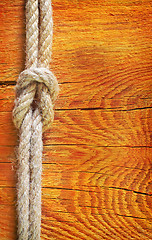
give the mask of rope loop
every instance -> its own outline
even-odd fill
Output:
[[[23,71],[19,76],[16,87],[16,95],[15,106],[13,112],[13,119],[15,126],[19,129],[22,123],[25,116],[30,109],[35,97],[36,94],[37,96],[38,102],[37,104],[39,108],[42,115],[43,127],[45,130],[50,120],[53,121],[54,116],[53,105],[57,97],[59,90],[59,88],[57,80],[53,73],[49,70],[50,69],[39,67],[41,68],[30,68]]]

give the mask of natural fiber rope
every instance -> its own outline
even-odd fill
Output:
[[[26,69],[19,76],[16,87],[16,95],[15,106],[13,112],[13,118],[15,126],[19,129],[20,134],[20,138],[18,150],[18,168],[17,173],[18,177],[17,190],[17,203],[18,225],[18,240],[40,240],[41,211],[41,183],[42,161],[42,151],[43,147],[42,136],[42,128],[43,131],[49,127],[53,120],[54,116],[53,106],[59,90],[57,81],[54,75],[49,69],[49,65],[51,58],[51,53],[53,29],[52,13],[51,0],[27,0],[26,7]]]

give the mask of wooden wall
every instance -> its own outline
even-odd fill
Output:
[[[152,180],[151,173],[152,151],[151,137],[152,129],[152,0],[53,0],[54,31],[53,48],[51,67],[56,75],[60,84],[60,95],[56,103],[55,120],[52,128],[44,134],[44,152],[42,186],[42,240],[99,240],[103,239],[114,240],[124,240],[128,239],[145,240],[152,239]],[[12,112],[14,97],[14,86],[19,73],[24,69],[25,55],[25,33],[24,0],[0,0],[0,7],[0,154],[0,240],[16,240],[16,220],[15,206],[16,202],[15,187],[15,153],[18,142],[18,134],[12,123]]]

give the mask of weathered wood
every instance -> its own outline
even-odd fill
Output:
[[[56,111],[55,121],[52,128],[47,131],[44,135],[45,136],[44,141],[44,145],[57,144],[87,144],[95,146],[144,146],[151,147],[151,126],[150,124],[152,120],[152,109],[149,107],[142,109],[134,109],[130,111],[112,110],[103,110],[99,109],[87,110],[66,110]],[[0,145],[5,146],[16,145],[17,136],[17,132],[14,127],[12,121],[12,116],[11,112],[0,113],[1,124],[2,128],[0,130]]]
[[[140,81],[132,83],[128,82],[128,89],[126,92],[118,88],[123,86],[123,82],[118,84],[122,86],[116,86],[116,91],[115,95],[110,97],[106,96],[106,92],[107,90],[107,96],[110,91],[109,86],[107,86],[107,89],[103,88],[102,84],[97,87],[95,81],[89,84],[85,82],[79,83],[68,83],[60,84],[60,93],[59,97],[56,102],[56,110],[65,109],[80,109],[96,108],[108,110],[131,110],[137,108],[142,108],[151,107],[151,101],[152,95],[151,91],[152,87],[151,78],[150,76],[146,77]],[[15,86],[9,86],[3,85],[5,86],[0,86],[0,112],[11,111],[13,107],[13,103],[15,96],[14,97],[15,91]]]
[[[150,175],[151,173],[150,164],[152,152],[150,148],[98,147],[79,145],[81,146],[58,145],[53,147],[48,146],[44,147],[43,176],[42,180],[43,192],[42,201],[43,205],[42,209],[43,213],[42,218],[42,236],[46,234],[49,240],[53,236],[57,239],[67,238],[80,239],[99,239],[99,236],[105,239],[114,239],[114,235],[119,239],[123,239],[131,237],[136,239],[140,238],[147,239],[151,238],[151,225],[152,221],[151,212],[151,196],[152,192]],[[15,229],[15,210],[14,206],[15,200],[15,176],[11,163],[5,163],[1,163],[0,182],[1,189],[0,200],[1,211],[4,220],[2,224],[6,224],[8,230],[3,233],[5,237],[1,239],[6,239],[7,234],[12,233],[11,238]],[[9,224],[10,220],[14,223]],[[8,206],[7,211],[4,209]],[[5,155],[3,161],[5,162]]]
[[[133,192],[119,189],[108,189],[110,188],[101,189],[96,187],[94,190],[87,191],[71,189],[50,189],[52,188],[43,189],[42,202],[43,206],[42,233],[42,239],[55,237],[55,239],[115,239],[116,236],[119,239],[128,239],[132,238],[137,239],[149,239],[152,237],[151,230],[151,216],[149,212],[151,205],[151,197]],[[0,201],[1,205],[0,208],[3,218],[3,222],[0,222],[1,230],[4,226],[6,230],[0,233],[1,239],[10,239],[11,235],[15,237],[15,211],[13,211],[13,207],[15,199],[14,194],[14,188],[7,191],[4,188],[0,190],[2,196],[7,196],[8,200],[7,203],[5,198]],[[120,206],[120,199],[122,200]]]
[[[94,148],[94,153],[92,149],[90,150],[90,156],[85,156],[83,161],[81,155],[78,163],[74,164],[78,156],[72,158],[70,163],[68,154],[63,157],[68,157],[68,164],[62,160],[62,162],[59,161],[53,161],[53,157],[51,163],[47,161],[47,157],[43,164],[43,177],[42,183],[44,187],[70,188],[74,188],[82,190],[94,189],[96,186],[105,187],[113,187],[125,189],[129,191],[134,191],[145,194],[152,194],[152,187],[150,182],[150,178],[151,170],[149,164],[149,159],[141,163],[141,159],[145,156],[145,152],[147,149],[143,151],[139,148],[140,149],[129,149],[126,154],[124,154],[125,148],[119,148],[115,150],[115,148],[110,149],[98,148]],[[12,170],[12,165],[7,163],[1,163],[0,184],[3,187],[15,187],[15,182],[14,173]],[[136,154],[139,153],[143,153],[141,157],[137,159]],[[132,158],[131,164],[128,164],[129,158],[131,154]],[[84,148],[77,146],[79,152],[85,149]],[[64,154],[64,151],[59,150],[57,154]],[[115,157],[120,156],[121,162],[120,160],[116,161]],[[50,155],[50,153],[44,152],[44,156]],[[91,157],[91,150],[93,152]],[[150,154],[148,155],[152,155],[152,154],[149,150]],[[103,158],[101,156],[104,152]],[[113,157],[110,158],[111,153]],[[106,154],[107,158],[104,158]],[[88,148],[84,150],[89,150]],[[96,157],[99,155],[100,157]],[[5,171],[5,175],[3,174]]]
[[[136,1],[128,0],[83,1],[53,0],[54,28],[53,51],[51,67],[56,75],[60,84],[60,95],[56,103],[55,120],[52,127],[44,135],[44,150],[42,188],[42,239],[61,240],[84,240],[115,239],[119,240],[134,239],[147,240],[152,239],[152,179],[151,175],[152,147],[151,143],[152,121],[152,33],[151,29],[152,23],[152,4],[151,0]],[[15,191],[16,147],[18,143],[18,133],[13,126],[11,113],[15,96],[14,87],[18,74],[24,69],[25,49],[24,0],[9,1],[1,0],[0,5],[1,12],[0,33],[0,128],[0,240],[16,240],[16,214],[15,210],[16,198]]]

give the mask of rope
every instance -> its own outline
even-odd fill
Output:
[[[40,240],[41,213],[41,183],[42,161],[42,153],[43,147],[42,136],[42,132],[48,128],[53,121],[54,117],[54,112],[53,107],[59,91],[57,79],[49,69],[49,66],[51,58],[53,28],[52,13],[51,0],[27,0],[26,7],[26,68],[19,76],[16,86],[16,96],[13,113],[13,120],[16,127],[19,131],[18,163],[17,178],[18,176],[17,189],[17,204],[18,226],[18,240]]]

